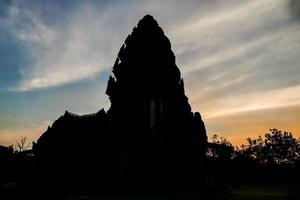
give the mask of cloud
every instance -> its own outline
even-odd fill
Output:
[[[125,2],[121,3],[99,4],[92,2],[78,3],[70,9],[68,14],[61,14],[60,18],[54,23],[50,23],[42,17],[40,13],[25,6],[15,5],[11,7],[10,20],[12,32],[15,36],[28,50],[28,55],[31,65],[21,70],[22,79],[18,86],[11,89],[18,91],[26,91],[62,85],[85,79],[92,79],[111,67],[120,46],[139,18],[148,13],[152,14],[156,17],[170,39],[180,68],[186,83],[188,96],[190,96],[194,108],[204,110],[207,116],[214,115],[219,112],[243,110],[252,106],[239,104],[246,97],[258,97],[265,98],[263,91],[272,96],[276,95],[274,91],[280,91],[285,88],[293,88],[300,84],[298,62],[300,34],[300,28],[298,23],[294,23],[286,8],[288,2],[278,0],[252,1],[230,1],[191,1],[183,3],[179,1],[153,1]],[[285,93],[290,96],[295,97],[293,93]],[[222,106],[228,109],[224,109],[218,110]]]
[[[233,96],[226,98],[221,99],[218,101],[213,103],[209,110],[206,110],[207,113],[209,113],[206,117],[208,118],[225,115],[228,115],[241,112],[249,111],[253,111],[262,109],[275,108],[279,107],[290,106],[300,104],[300,95],[297,91],[299,92],[300,86],[296,86],[294,87],[268,91],[253,93],[247,93],[243,95],[239,95],[237,99]]]
[[[297,0],[289,0],[288,4],[287,6],[289,11],[291,15],[296,21],[300,22],[300,2]]]
[[[135,2],[123,2],[107,4],[102,4],[89,1],[85,2],[80,2],[68,9],[68,14],[60,13],[55,22],[50,23],[48,18],[44,16],[39,10],[43,5],[38,6],[34,5],[27,5],[20,3],[13,4],[10,8],[7,23],[11,33],[20,43],[22,47],[27,54],[29,65],[23,66],[20,70],[21,79],[18,85],[10,88],[11,91],[28,91],[45,88],[64,85],[86,79],[93,79],[111,67],[122,44],[125,39],[140,18],[151,11],[156,12],[161,9],[159,1],[154,1],[150,4],[146,2],[139,3]],[[56,5],[47,4],[50,10],[55,10]],[[170,6],[169,12],[178,8]],[[171,1],[168,1],[167,5],[171,5]],[[67,8],[63,8],[60,10],[67,10]]]
[[[289,27],[288,29],[284,29],[270,35],[262,37],[263,39],[258,38],[253,44],[249,45],[246,44],[242,45],[241,50],[237,50],[237,56],[228,60],[226,56],[227,52],[223,52],[222,56],[218,56],[213,62],[217,60],[218,64],[212,64],[185,74],[186,78],[187,91],[192,101],[193,105],[204,105],[209,104],[216,107],[222,103],[225,108],[230,106],[223,103],[232,101],[230,107],[245,96],[249,96],[254,95],[263,97],[270,92],[275,94],[277,90],[283,90],[290,91],[289,89],[300,85],[299,75],[300,71],[297,64],[299,48],[300,37],[293,37],[297,32],[300,33],[300,28]],[[298,92],[292,92],[284,94],[291,97],[296,96]],[[244,45],[249,47],[244,52]],[[237,103],[236,108],[241,107]],[[287,100],[286,104],[291,103]],[[218,60],[219,57],[223,58]]]
[[[298,23],[294,23],[286,9],[286,1],[251,1],[222,12],[217,12],[207,16],[207,18],[196,20],[198,22],[194,24],[187,23],[187,26],[182,28],[179,34],[179,43],[175,44],[180,53],[178,57],[179,62],[179,66],[184,66],[183,73],[187,88],[187,93],[190,99],[194,109],[203,112],[204,116],[222,115],[227,112],[235,112],[252,109],[261,109],[262,106],[271,107],[280,106],[276,103],[269,105],[261,102],[267,102],[268,98],[280,101],[283,99],[283,95],[291,98],[286,100],[281,104],[291,105],[294,103],[290,99],[298,98],[296,90],[300,84],[299,74],[300,70],[298,66],[298,57],[300,50],[300,27]]]
[[[121,2],[108,4],[91,2],[78,2],[70,8],[65,8],[57,9],[58,5],[44,3],[37,7],[37,2],[25,4],[20,1],[15,1],[16,3],[10,6],[8,18],[8,26],[15,38],[20,41],[28,55],[29,66],[22,66],[20,73],[22,78],[20,82],[17,86],[10,88],[14,91],[26,91],[62,85],[89,78],[93,78],[98,74],[111,67],[119,48],[126,36],[137,22],[137,20],[147,13],[153,14],[165,27],[167,32],[172,32],[173,28],[180,32],[182,28],[179,26],[201,11],[201,15],[205,19],[208,7],[220,10],[226,3],[209,3],[206,1],[189,1],[187,4],[180,1],[162,1]],[[54,16],[43,16],[48,13],[42,8],[46,6],[49,11],[60,13],[55,22],[50,23],[48,18]],[[174,43],[179,40],[186,41],[188,37],[182,38],[175,36]],[[67,10],[68,14],[63,14],[57,11]],[[191,26],[197,26],[196,20]]]
[[[287,131],[292,132],[295,137],[300,137],[300,125],[298,122],[300,115],[300,104],[297,104],[289,106],[284,106],[273,108],[262,109],[253,111],[248,111],[225,115],[206,119],[206,126],[209,136],[216,134],[227,137],[236,145],[245,144],[247,137],[258,137],[258,135],[263,135],[267,132],[272,128],[277,128],[283,131]]]
[[[110,67],[113,62],[121,42],[118,35],[118,30],[109,28],[112,18],[105,12],[100,12],[90,4],[85,4],[77,7],[67,16],[62,17],[62,21],[52,25],[46,24],[38,13],[25,7],[20,8],[15,5],[11,7],[10,15],[11,31],[15,38],[19,40],[27,51],[31,66],[23,67],[20,71],[22,79],[18,85],[10,89],[17,91],[26,91],[62,85],[89,78],[93,78]]]

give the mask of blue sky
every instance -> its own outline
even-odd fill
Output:
[[[186,92],[194,111],[200,111],[204,119],[209,135],[216,133],[228,137],[237,143],[248,136],[262,134],[270,128],[279,128],[290,131],[300,137],[300,127],[298,122],[300,118],[300,68],[299,64],[300,46],[300,3],[296,0],[217,0],[213,1],[203,0],[188,1],[172,0],[101,1],[91,0],[82,1],[2,0],[0,6],[0,144],[9,145],[22,135],[26,135],[34,141],[50,124],[67,110],[80,114],[95,112],[103,107],[108,110],[109,102],[105,92],[107,80],[118,51],[126,37],[141,18],[147,14],[153,15],[170,39],[177,63],[185,82]]]

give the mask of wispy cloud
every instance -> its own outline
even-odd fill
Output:
[[[256,137],[259,135],[263,135],[268,132],[270,128],[277,128],[281,130],[292,132],[295,137],[300,137],[299,131],[300,129],[300,124],[297,122],[300,117],[300,104],[295,105],[270,108],[237,113],[221,116],[209,118],[205,120],[207,129],[210,134],[220,134],[223,136],[228,137],[235,145],[246,144],[246,137]]]
[[[282,1],[270,0],[268,1],[244,1],[238,6],[212,13],[203,18],[196,18],[195,23],[188,23],[178,33],[174,32],[174,38],[178,37],[180,39],[175,40],[175,49],[178,49],[180,53],[178,57],[179,62],[179,66],[184,66],[183,73],[186,83],[188,95],[193,105],[194,109],[202,111],[205,117],[209,117],[219,115],[230,114],[247,110],[256,110],[266,107],[273,107],[285,105],[292,105],[296,102],[290,100],[299,98],[296,91],[299,89],[300,81],[299,77],[300,69],[298,66],[298,56],[300,52],[300,28],[299,23],[295,23],[287,9],[287,5],[288,1]]]
[[[227,64],[238,65],[244,70],[250,61],[252,65],[261,66],[260,61],[255,62],[249,60],[259,60],[258,55],[253,55],[257,51],[267,57],[264,51],[276,45],[270,43],[287,36],[286,33],[299,32],[299,28],[290,28],[290,17],[285,8],[287,2],[278,0],[256,0],[243,2],[229,1],[208,2],[204,1],[190,1],[184,4],[179,1],[156,1],[126,2],[104,5],[91,2],[79,3],[70,10],[67,15],[62,15],[60,21],[51,24],[42,18],[41,13],[23,5],[22,7],[17,4],[11,6],[9,18],[12,32],[22,43],[27,50],[31,66],[23,67],[20,72],[22,79],[18,85],[11,90],[25,91],[62,85],[93,77],[110,67],[124,39],[139,18],[148,13],[156,16],[170,38],[177,56],[178,64],[182,71],[186,73],[206,67],[216,69],[216,73],[222,72]],[[230,68],[226,66],[227,71],[234,71],[237,67]],[[294,37],[295,43],[300,37]],[[282,47],[286,47],[288,43],[283,43]]]
[[[117,51],[121,42],[116,45],[115,40],[119,41],[116,31],[107,27],[111,18],[105,13],[98,13],[97,9],[88,4],[85,4],[73,10],[69,15],[62,18],[62,22],[59,22],[53,25],[49,25],[42,21],[41,16],[28,8],[20,8],[16,6],[11,7],[10,15],[11,31],[14,36],[22,43],[23,47],[27,49],[28,56],[30,60],[30,66],[25,67],[20,70],[22,79],[18,85],[11,89],[17,91],[25,91],[62,85],[88,78],[92,78],[111,66]]]
[[[253,93],[247,93],[236,96],[232,96],[225,98],[221,98],[217,101],[213,101],[213,103],[200,105],[203,109],[201,110],[205,113],[206,119],[213,118],[219,116],[230,115],[239,113],[244,112],[253,111],[257,111],[263,109],[271,109],[288,106],[300,105],[300,94],[297,92],[300,91],[300,86],[293,87],[274,90],[264,91]]]

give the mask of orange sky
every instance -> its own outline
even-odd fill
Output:
[[[264,109],[249,111],[240,112],[235,114],[219,116],[215,117],[204,118],[204,119],[209,135],[216,134],[228,138],[234,145],[238,145],[245,144],[247,137],[253,137],[257,138],[259,135],[263,135],[269,131],[269,129],[276,128],[280,130],[285,131],[291,132],[296,138],[300,137],[300,103],[299,105],[278,107],[279,108]]]

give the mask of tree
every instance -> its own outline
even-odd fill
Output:
[[[223,160],[227,160],[232,159],[235,155],[234,147],[233,146],[230,141],[226,140],[228,139],[224,137],[220,137],[216,134],[211,137],[211,141],[208,145],[207,155],[210,157],[219,159]]]
[[[265,133],[264,138],[260,135],[257,139],[247,138],[248,145],[242,145],[240,150],[239,150],[241,154],[245,157],[256,160],[262,163],[275,164],[288,163],[292,163],[296,161],[296,160],[300,160],[300,139],[294,138],[291,132],[282,131],[275,128],[268,130],[271,132]]]
[[[31,143],[29,142],[27,137],[25,136],[20,136],[22,137],[18,140],[16,140],[14,145],[13,146],[14,151],[17,152],[22,152],[29,149],[31,147]]]

